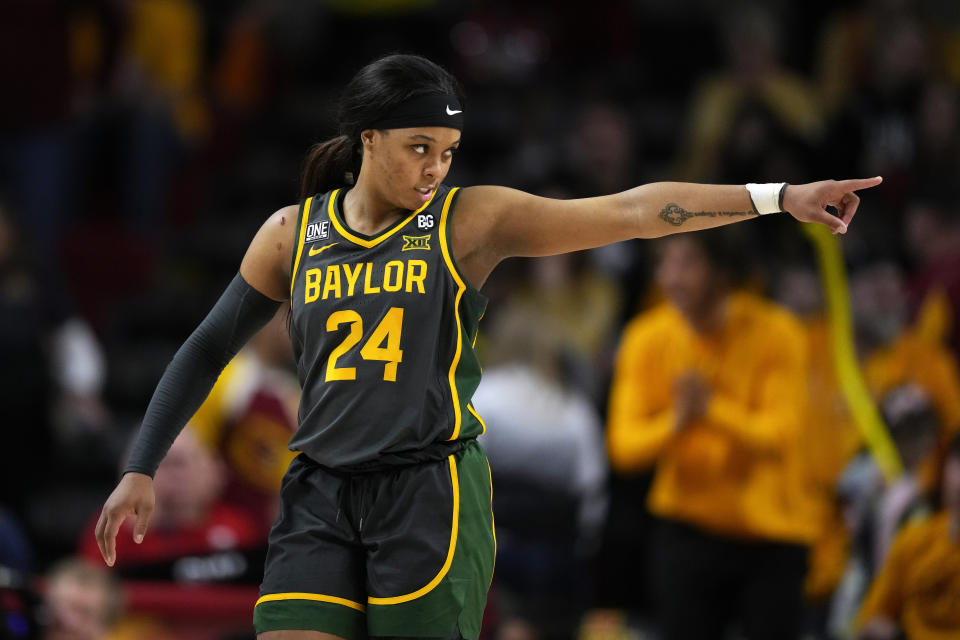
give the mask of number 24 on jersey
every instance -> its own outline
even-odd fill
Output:
[[[403,317],[403,308],[391,307],[360,350],[360,354],[363,359],[384,361],[383,381],[396,382],[398,365],[402,360],[403,352],[400,347]],[[327,318],[326,327],[327,332],[337,331],[342,324],[350,324],[349,332],[342,342],[330,353],[326,368],[326,381],[343,380],[356,380],[356,367],[337,367],[337,360],[359,343],[363,335],[363,321],[358,312],[351,310],[341,310],[333,313]]]

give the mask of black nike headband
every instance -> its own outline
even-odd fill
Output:
[[[437,126],[453,128],[462,131],[464,122],[463,108],[456,96],[440,94],[432,94],[414,97],[401,103],[390,111],[374,121],[363,127],[363,129],[388,129]]]

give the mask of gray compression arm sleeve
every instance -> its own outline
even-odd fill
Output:
[[[281,303],[263,295],[246,283],[238,272],[207,316],[176,353],[164,372],[150,401],[124,473],[137,472],[152,476],[178,434],[206,398],[224,367],[250,338],[273,317]]]

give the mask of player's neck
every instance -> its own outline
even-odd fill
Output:
[[[345,194],[343,202],[343,216],[348,226],[355,231],[367,235],[375,235],[409,212],[397,207],[388,201],[365,181],[360,179],[356,185]]]

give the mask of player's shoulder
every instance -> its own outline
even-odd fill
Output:
[[[278,226],[285,227],[292,222],[295,225],[302,203],[292,204],[282,206],[271,213],[264,219],[263,226],[268,227]]]
[[[258,234],[266,236],[270,242],[278,242],[285,246],[292,245],[296,235],[296,230],[301,204],[290,205],[284,206],[270,214],[264,222]]]
[[[470,211],[470,215],[496,214],[522,203],[525,198],[532,198],[532,195],[519,190],[497,185],[473,185],[459,188],[457,209]]]
[[[276,300],[283,300],[287,294],[291,272],[291,258],[296,244],[298,205],[290,205],[278,209],[265,220],[249,245],[241,263],[240,270],[241,274],[248,284],[264,294]]]

